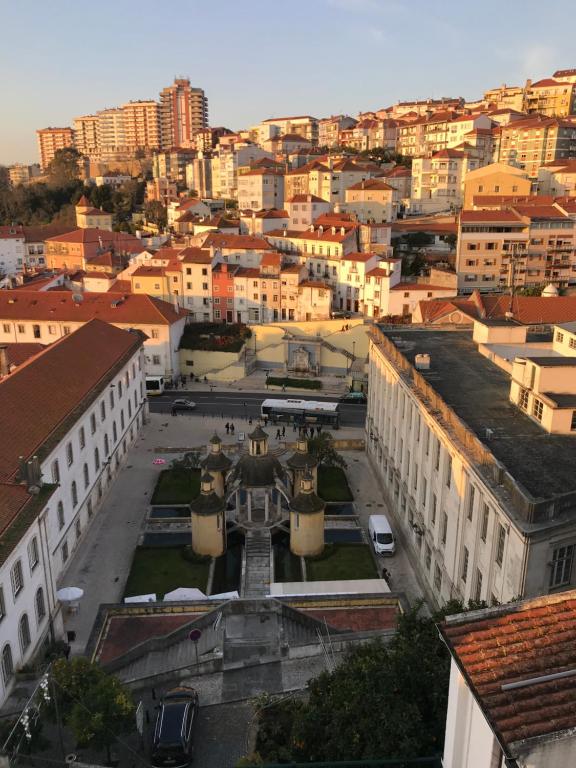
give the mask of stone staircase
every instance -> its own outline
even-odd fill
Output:
[[[269,528],[259,528],[246,531],[244,566],[242,585],[242,598],[260,598],[268,595],[271,577],[271,537]]]
[[[327,341],[324,338],[321,342],[321,345],[332,352],[341,354],[350,360],[354,360],[355,356],[350,352],[344,348],[338,347]]]

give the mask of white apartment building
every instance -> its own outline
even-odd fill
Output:
[[[466,175],[479,167],[480,161],[471,153],[453,149],[444,149],[429,157],[422,157],[414,158],[412,166],[412,186],[410,202],[410,213],[427,214],[457,209],[462,207],[464,198],[464,183]]]
[[[256,211],[274,209],[281,209],[284,201],[284,174],[278,170],[267,168],[257,168],[240,173],[237,178],[237,186],[238,206],[240,210],[251,210]]]
[[[22,227],[17,225],[8,225],[6,226],[0,226],[0,277],[8,275],[14,275],[24,271],[26,264],[25,241],[25,235]]]
[[[0,703],[4,702],[16,682],[15,673],[39,652],[44,641],[62,637],[61,607],[55,593],[63,584],[71,556],[88,529],[114,476],[139,433],[145,418],[145,385],[143,335],[136,331],[121,330],[99,320],[92,320],[74,333],[61,339],[0,381],[0,427],[1,481],[0,504],[2,510],[0,572]]]
[[[555,342],[526,342],[526,327],[489,320],[475,323],[474,330],[405,328],[371,331],[367,428],[368,454],[380,478],[384,495],[396,526],[402,531],[403,545],[410,548],[433,598],[439,605],[452,598],[504,603],[520,596],[536,596],[573,586],[576,576],[573,562],[576,549],[576,477],[572,470],[576,447],[571,437],[576,429],[575,358],[563,355],[562,344],[570,349],[569,335],[576,349],[576,327],[557,328]],[[568,394],[559,393],[570,379]],[[553,373],[564,372],[556,380]]]
[[[104,293],[83,293],[81,299],[68,291],[30,291],[20,289],[9,291],[0,291],[0,344],[30,342],[50,344],[63,336],[67,336],[91,320],[97,318],[123,329],[139,329],[147,336],[144,344],[147,375],[160,375],[170,378],[180,376],[180,363],[178,347],[188,316],[187,310],[176,307],[147,295]]]

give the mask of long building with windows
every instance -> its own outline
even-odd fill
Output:
[[[502,604],[520,596],[529,597],[565,589],[575,584],[576,517],[576,323],[567,323],[544,336],[512,321],[475,321],[473,331],[452,327],[373,329],[369,353],[369,397],[366,429],[369,456],[381,480],[385,498],[402,542],[416,561],[433,599],[440,605],[452,598]]]
[[[45,642],[62,638],[62,610],[55,593],[62,586],[70,559],[95,517],[109,486],[145,421],[144,333],[120,329],[94,319],[75,332],[60,339],[0,380],[0,583],[0,706],[15,686],[17,670],[33,659]]]

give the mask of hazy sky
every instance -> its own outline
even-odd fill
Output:
[[[406,99],[460,95],[472,99],[500,83],[521,84],[527,76],[537,80],[559,68],[576,67],[576,3],[572,0],[545,2],[529,0],[248,0],[98,0],[89,3],[76,0],[0,0],[0,98],[0,163],[37,161],[36,128],[71,125],[73,117],[136,99],[153,98],[178,75],[190,77],[193,85],[205,88],[209,103],[210,124],[238,129],[281,114],[312,114],[318,117],[343,112],[353,115]]]

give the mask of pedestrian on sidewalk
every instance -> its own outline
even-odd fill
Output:
[[[234,425],[232,422],[230,425],[230,432],[233,436],[234,435],[235,429]]]
[[[279,440],[280,440],[281,436],[281,432],[279,428],[278,428],[276,432],[276,439]]]
[[[282,428],[282,437],[285,437],[286,430],[284,425]]]
[[[227,422],[225,425],[226,433],[229,434],[230,428],[230,424]]]
[[[317,434],[319,437],[321,430],[321,425],[319,425],[316,428]]]

